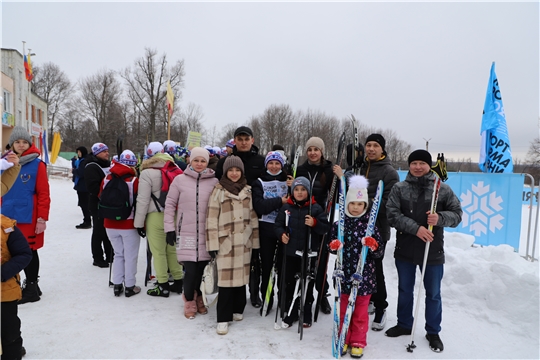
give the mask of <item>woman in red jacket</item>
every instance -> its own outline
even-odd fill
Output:
[[[32,251],[32,259],[29,265],[24,269],[26,278],[26,285],[23,290],[19,305],[28,302],[35,302],[40,300],[41,291],[37,284],[40,264],[37,250],[44,245],[44,233],[49,216],[50,204],[50,194],[46,166],[44,162],[39,159],[40,152],[34,144],[30,135],[23,126],[15,126],[9,139],[11,148],[19,157],[21,168],[19,175],[10,191],[2,197],[2,214],[17,221],[17,225],[27,240]]]

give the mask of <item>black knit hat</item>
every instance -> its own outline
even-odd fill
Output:
[[[408,159],[408,163],[409,165],[414,161],[422,161],[432,166],[432,159],[431,155],[428,151],[421,149],[419,149],[414,151],[409,155]]]
[[[383,136],[379,134],[375,133],[370,135],[366,138],[366,144],[370,141],[374,141],[378,143],[381,147],[383,150],[384,153],[385,149],[386,142]]]

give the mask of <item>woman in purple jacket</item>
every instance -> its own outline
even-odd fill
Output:
[[[183,264],[185,273],[183,282],[184,290],[184,314],[186,318],[191,319],[195,318],[196,313],[207,314],[207,309],[201,296],[200,287],[204,267],[208,264],[210,257],[206,249],[206,217],[209,199],[214,187],[218,182],[212,169],[208,168],[209,155],[208,151],[200,147],[196,147],[191,150],[191,161],[183,174],[175,177],[168,192],[164,214],[164,229],[167,234],[167,242],[171,244],[177,241],[177,260]]]

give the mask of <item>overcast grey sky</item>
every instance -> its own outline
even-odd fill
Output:
[[[192,102],[203,108],[205,126],[244,123],[271,104],[289,104],[293,110],[317,109],[341,119],[352,114],[363,123],[383,128],[392,128],[416,148],[423,148],[428,138],[431,153],[444,152],[448,158],[469,157],[478,161],[481,118],[491,63],[495,61],[506,114],[513,156],[524,158],[531,141],[539,135],[539,6],[537,2],[517,3],[484,2],[480,3],[403,2],[393,3],[356,2],[326,3],[249,2],[161,3],[122,2],[118,3],[25,3],[4,1],[2,5],[2,47],[22,50],[22,40],[35,52],[34,63],[54,62],[74,81],[93,74],[103,68],[119,70],[129,66],[150,47],[166,53],[170,63],[184,58],[186,74],[182,105]]]

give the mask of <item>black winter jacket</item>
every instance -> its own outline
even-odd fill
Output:
[[[79,166],[78,171],[78,175],[82,172],[86,182],[86,186],[89,193],[89,209],[93,217],[98,215],[98,206],[99,200],[98,196],[102,180],[108,172],[111,164],[109,160],[102,160],[90,153]]]
[[[430,210],[432,196],[433,192],[435,175],[430,171],[427,175],[417,178],[408,173],[405,181],[399,182],[393,187],[387,202],[387,213],[389,224],[397,229],[394,258],[422,266],[424,252],[426,243],[415,235],[420,226],[428,227],[426,212]],[[433,227],[434,240],[431,242],[428,255],[427,264],[432,265],[444,264],[444,227],[457,227],[461,221],[462,213],[460,201],[449,186],[443,183],[440,187],[436,209],[439,219],[437,225]]]
[[[392,188],[399,180],[399,176],[397,172],[393,167],[388,157],[385,156],[383,159],[377,161],[371,162],[366,158],[365,164],[361,169],[361,175],[363,175],[369,180],[368,193],[371,202],[374,198],[379,180],[383,180],[384,188],[382,199],[379,209],[376,224],[382,236],[382,240],[386,242],[390,239],[390,226],[387,219],[386,208],[387,200]]]
[[[233,151],[232,155],[240,157],[244,165],[244,174],[246,178],[248,185],[252,185],[254,181],[258,178],[265,169],[264,163],[265,157],[259,154],[259,149],[254,145],[252,145],[251,150],[247,152],[238,152],[236,146],[233,147]],[[222,157],[217,164],[216,169],[216,178],[221,179],[223,172],[223,165],[227,157]]]
[[[286,247],[287,251],[287,256],[296,256],[296,250],[303,250],[305,244],[308,239],[308,231],[309,227],[305,225],[305,216],[309,214],[309,204],[307,201],[303,206],[299,206],[290,199],[287,203],[282,206],[278,213],[274,228],[275,235],[280,239],[283,233],[287,232],[285,225],[285,211],[288,210],[290,212],[289,225],[290,234],[288,243]],[[321,206],[316,203],[313,197],[311,199],[311,213],[316,222],[315,226],[311,230],[311,250],[318,252],[320,246],[322,236],[331,228],[328,222],[327,215]]]

